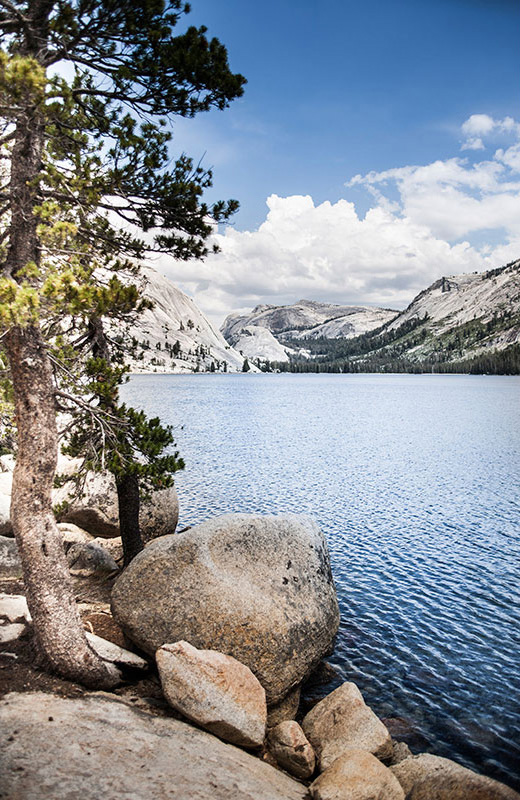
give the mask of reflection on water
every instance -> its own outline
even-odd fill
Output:
[[[517,377],[409,375],[220,375],[165,376],[135,376],[125,390],[125,399],[176,426],[177,443],[188,468],[176,478],[181,505],[181,527],[225,512],[303,512],[315,515],[328,539],[343,620],[333,661],[341,680],[355,680],[379,717],[400,717],[431,750],[520,788],[519,558],[520,381]]]

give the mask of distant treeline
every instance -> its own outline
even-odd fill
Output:
[[[496,351],[492,346],[492,336],[520,325],[520,318],[517,313],[501,309],[487,323],[475,318],[452,328],[440,335],[434,334],[428,316],[410,319],[395,329],[389,329],[388,325],[353,338],[286,339],[283,343],[296,351],[291,357],[289,362],[255,362],[264,371],[327,373],[419,373],[520,374],[520,345],[512,345],[501,351]],[[489,348],[480,355],[468,357],[467,352],[485,346],[487,339]]]

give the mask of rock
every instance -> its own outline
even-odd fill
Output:
[[[279,766],[296,777],[303,780],[308,779],[313,773],[315,769],[315,753],[299,724],[293,720],[286,720],[270,730],[268,736],[268,742],[269,750],[274,756]]]
[[[410,757],[413,755],[408,745],[404,742],[400,742],[392,740],[393,751],[392,756],[390,763],[393,766]]]
[[[67,552],[67,560],[72,574],[89,576],[97,574],[110,573],[118,570],[118,565],[110,554],[105,548],[94,542],[89,542],[85,543],[75,543],[70,546]]]
[[[0,457],[0,472],[4,473],[7,472],[12,473],[14,469],[15,461],[13,454],[5,454]]]
[[[65,551],[67,552],[71,545],[77,543],[86,543],[93,540],[92,535],[70,522],[59,522],[57,526],[63,537],[63,543]]]
[[[86,638],[91,646],[103,660],[112,662],[125,667],[142,671],[146,671],[150,668],[147,661],[139,656],[99,636],[88,631],[85,631]]]
[[[104,539],[100,537],[93,539],[92,543],[103,547],[104,550],[108,552],[113,559],[117,562],[122,562],[124,557],[122,541],[120,536],[109,539]]]
[[[26,623],[31,622],[31,617],[25,596],[2,593],[0,593],[0,621],[12,623]]]
[[[386,767],[375,757],[366,751],[352,749],[336,759],[312,784],[310,788],[311,795],[314,800],[404,800],[405,796],[403,790],[390,769]]]
[[[89,473],[84,483],[83,496],[79,498],[74,497],[72,483],[66,484],[53,491],[53,505],[68,503],[68,508],[59,515],[61,521],[73,523],[96,537],[111,538],[120,536],[119,525],[117,495],[114,476],[110,472]],[[147,541],[156,537],[174,533],[178,518],[178,501],[175,488],[171,487],[154,493],[150,503],[141,503],[139,519],[143,540]],[[71,474],[78,468],[79,460],[60,456],[58,469],[61,475]]]
[[[12,535],[12,526],[10,520],[10,504],[11,500],[10,487],[9,489],[9,493],[7,494],[4,487],[6,483],[11,483],[11,476],[4,473],[0,473],[0,535],[5,536]]]
[[[23,624],[4,624],[0,625],[0,643],[7,643],[15,640],[21,637],[21,635],[25,632],[26,626]]]
[[[215,651],[197,649],[186,642],[181,641],[164,645],[155,653],[164,695],[170,704],[185,716],[225,740],[244,747],[256,748],[262,746],[265,735],[267,710],[264,690],[250,669],[231,657]]]
[[[212,649],[231,655],[251,669],[264,687],[269,705],[276,704],[302,681],[330,650],[339,622],[339,613],[326,543],[316,524],[310,517],[290,514],[271,516],[236,514],[213,519],[182,533],[154,541],[136,557],[116,582],[112,594],[112,611],[125,633],[145,651],[152,653],[164,643],[185,639],[200,649]]]
[[[22,574],[22,568],[15,539],[2,536],[0,536],[0,577],[4,578],[13,577],[20,577]]]
[[[299,686],[293,690],[277,704],[268,706],[267,713],[267,728],[275,727],[281,722],[288,720],[294,720],[298,712],[301,693],[301,689]]]
[[[57,800],[119,800],[123,798],[145,800],[262,800],[306,800],[307,788],[253,756],[181,721],[138,711],[111,695],[98,693],[71,699],[43,693],[13,694],[0,701],[1,732],[0,737],[0,769],[4,797],[30,799],[53,798]]]
[[[516,792],[503,784],[491,779],[473,772],[450,760],[429,754],[422,754],[405,759],[391,768],[392,773],[396,776],[405,793],[407,800],[520,800],[520,795]]]
[[[302,724],[303,729],[317,754],[322,772],[326,770],[334,760],[350,749],[365,750],[381,760],[390,760],[393,752],[392,741],[388,731],[371,709],[366,705],[358,688],[354,683],[346,682],[317,704],[305,717]]]

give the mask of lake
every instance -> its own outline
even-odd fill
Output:
[[[520,788],[520,568],[519,480],[520,476],[520,378],[503,376],[411,375],[135,375],[124,389],[124,399],[175,426],[176,442],[187,468],[176,476],[181,511],[180,528],[226,512],[305,512],[317,518],[328,540],[342,618],[335,654],[329,660],[339,672],[338,681],[354,680],[379,717],[400,717],[417,750],[434,752]]]

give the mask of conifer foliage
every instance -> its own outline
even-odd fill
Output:
[[[170,435],[157,423],[119,403],[117,389],[126,373],[106,319],[129,320],[142,306],[136,265],[149,251],[170,253],[180,260],[205,256],[212,222],[226,220],[237,208],[235,200],[207,205],[201,198],[213,179],[211,173],[184,154],[171,164],[168,149],[171,116],[191,117],[210,108],[223,109],[243,91],[244,78],[230,70],[225,47],[216,39],[207,39],[205,28],[186,27],[178,33],[190,6],[175,0],[0,0],[0,322],[17,422],[17,459],[14,477],[11,516],[23,564],[26,591],[40,650],[52,667],[67,677],[104,687],[118,679],[113,666],[107,665],[89,648],[80,626],[51,504],[58,445],[56,410],[74,411],[79,425],[69,428],[69,451],[86,453],[86,463],[92,467],[101,450],[126,497],[135,496],[136,481],[143,478],[149,487],[157,486],[159,466],[170,472],[181,465],[174,455],[157,462]]]

